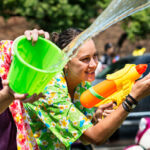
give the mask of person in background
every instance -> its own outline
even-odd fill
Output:
[[[146,50],[146,48],[140,45],[136,46],[136,48],[132,53],[133,56],[140,56],[144,54]]]
[[[87,144],[94,144],[99,145],[105,142],[117,129],[122,123],[125,119],[129,113],[137,104],[140,99],[150,94],[150,74],[135,83],[130,93],[124,100],[122,104],[114,111],[112,110],[113,104],[112,102],[99,107],[95,113],[94,108],[87,109],[83,107],[80,102],[80,95],[86,90],[91,87],[90,83],[95,79],[95,70],[97,66],[98,62],[97,53],[93,39],[88,39],[85,43],[78,48],[78,53],[65,65],[64,69],[55,76],[49,83],[43,92],[47,96],[43,100],[42,98],[32,104],[26,103],[24,105],[30,117],[30,125],[31,127],[39,147],[43,150],[47,149],[56,150],[70,149],[72,144],[79,139],[82,143]],[[58,34],[52,35],[52,41],[58,45],[62,49],[66,46],[78,35],[82,32],[81,30],[72,28],[70,28]],[[102,115],[105,116],[103,120],[101,119]],[[28,35],[29,33],[32,31],[28,31]]]
[[[95,71],[95,76],[97,76],[102,70],[103,72],[103,68],[104,69],[102,64],[101,61],[98,61],[98,63],[97,67]]]
[[[111,64],[112,62],[112,60],[115,54],[114,48],[112,44],[113,43],[106,43],[104,47],[104,53],[101,57],[100,60],[103,65],[107,65],[106,66]]]
[[[115,54],[114,45],[113,47],[112,43],[106,43],[104,47],[104,54],[101,56],[99,62],[98,60],[98,65],[95,72],[96,76],[102,71],[109,65],[113,63],[114,63],[119,60],[119,55],[117,55]]]
[[[41,97],[45,97],[44,96],[41,92],[39,95],[35,94],[33,95],[29,98],[27,98],[27,94],[18,94],[13,91],[9,86],[9,84],[7,80],[7,75],[9,71],[10,64],[13,57],[12,52],[12,47],[13,41],[7,40],[2,40],[4,41],[0,41],[0,150],[17,150],[15,149],[22,150],[38,150],[38,147],[35,139],[34,138],[28,122],[28,117],[23,106],[22,102],[28,102],[32,103],[37,100]],[[32,42],[37,42],[38,35],[43,35],[48,39],[49,34],[48,34],[42,30],[35,34],[35,31],[31,32],[30,31],[30,35],[26,35],[28,39],[34,41]]]

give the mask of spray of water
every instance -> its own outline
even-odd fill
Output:
[[[112,25],[135,13],[144,9],[150,6],[150,0],[112,0],[112,1],[107,8],[103,11],[101,15],[97,17],[97,19],[83,32],[79,35],[67,46],[63,49],[64,57],[62,61],[60,62],[63,66],[73,57],[74,57],[77,52],[75,54],[74,52],[79,46],[83,44],[86,40],[95,36],[101,32],[105,30]],[[58,63],[57,66],[59,66]]]

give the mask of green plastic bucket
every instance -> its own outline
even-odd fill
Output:
[[[60,71],[61,71],[66,63],[65,56],[63,52],[54,44],[50,41],[41,37],[39,37],[37,42],[36,42],[34,46],[32,46],[32,42],[27,40],[25,36],[21,36],[16,39],[15,40],[12,47],[14,51],[14,55],[13,60],[11,64],[8,76],[9,85],[15,92],[20,93],[27,93],[30,95],[29,96],[35,93],[39,94],[39,93],[43,91],[45,87],[52,78]]]

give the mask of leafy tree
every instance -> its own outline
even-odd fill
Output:
[[[102,2],[100,2],[101,0],[96,1],[94,0],[2,0],[4,1],[0,1],[0,13],[6,18],[12,16],[23,16],[27,18],[27,19],[31,19],[38,24],[41,28],[51,31],[68,28],[68,27],[72,26],[80,28],[85,28],[89,26],[91,24],[90,19],[97,16],[101,5],[105,5],[106,1],[111,1],[109,0],[102,0]]]
[[[23,16],[30,20],[34,21],[37,24],[42,28],[50,32],[52,31],[56,31],[70,27],[74,27],[86,29],[91,23],[92,19],[98,16],[100,11],[101,12],[107,7],[111,0],[0,0],[0,14],[6,18],[10,17],[11,16]],[[122,21],[122,26],[125,31],[127,34],[129,39],[135,39],[136,36],[145,37],[147,33],[148,35],[150,32],[150,9],[146,9],[146,10],[140,12],[133,15]]]
[[[147,9],[146,9],[135,14],[125,19],[122,24],[123,29],[125,30],[127,34],[129,39],[133,41],[137,38],[135,37],[145,38],[147,37],[145,36],[150,34],[150,8],[149,8]]]

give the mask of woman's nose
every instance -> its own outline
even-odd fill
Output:
[[[91,59],[89,65],[89,67],[96,67],[98,63],[98,61],[92,58]]]

